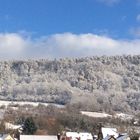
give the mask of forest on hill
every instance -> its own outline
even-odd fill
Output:
[[[95,111],[103,111],[108,112],[112,111],[129,112],[136,112],[140,111],[140,55],[133,56],[127,55],[129,56],[108,56],[80,58],[76,58],[70,59],[66,58],[57,60],[49,60],[45,59],[37,60],[29,60],[0,61],[0,100],[25,101],[43,102],[60,104],[67,105],[71,105],[82,110]]]

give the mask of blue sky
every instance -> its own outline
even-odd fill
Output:
[[[49,58],[72,57],[82,57],[96,55],[106,55],[139,54],[140,52],[140,0],[0,0],[0,53],[1,59],[14,58]]]
[[[58,33],[70,32],[79,34],[80,33],[96,33],[109,32],[107,33],[120,38],[126,38],[131,37],[129,33],[129,29],[139,25],[136,19],[137,15],[140,14],[140,6],[137,0],[116,0],[117,2],[109,2],[115,0],[25,0],[1,0],[0,9],[0,32],[17,32],[23,30],[36,33],[36,35],[41,36],[53,34]]]

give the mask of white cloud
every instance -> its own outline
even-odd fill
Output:
[[[1,32],[0,37],[0,59],[12,59],[33,58],[48,58],[77,57],[81,57],[97,55],[99,56],[102,55],[109,55],[136,54],[140,54],[140,41],[139,39],[135,40],[117,40],[106,36],[91,34],[74,34],[70,33],[56,34],[49,36],[41,37],[37,39],[32,39],[29,35],[29,37],[21,35],[18,33],[12,33],[2,34]]]
[[[25,50],[28,43],[28,40],[23,38],[22,36],[16,33],[0,33],[0,58],[7,58],[21,56],[19,55],[23,54],[24,50],[24,48]]]
[[[106,4],[110,6],[116,4],[120,2],[122,0],[96,0],[98,1]]]

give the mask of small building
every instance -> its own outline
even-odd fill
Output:
[[[20,135],[20,140],[58,140],[57,136],[53,135]]]

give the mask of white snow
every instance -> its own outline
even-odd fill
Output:
[[[105,118],[110,117],[110,118],[114,117],[115,118],[119,118],[123,120],[130,120],[135,116],[131,115],[122,113],[117,113],[113,115],[112,115],[105,113],[91,112],[85,111],[81,111],[81,114],[91,117],[98,118]]]
[[[86,115],[90,117],[101,118],[111,117],[113,116],[106,113],[104,113],[92,112],[82,111],[80,112],[84,115]]]
[[[36,107],[37,106],[40,104],[45,105],[43,106],[53,105],[57,107],[62,108],[65,106],[63,105],[56,104],[50,103],[45,103],[37,102],[33,102],[19,101],[0,101],[0,106],[4,106],[3,105],[7,107],[9,105],[22,105],[20,106],[27,105],[31,105]]]

